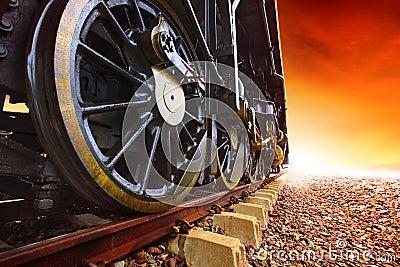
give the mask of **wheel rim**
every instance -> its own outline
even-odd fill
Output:
[[[147,212],[155,212],[167,209],[171,205],[160,203],[152,198],[151,194],[145,194],[132,178],[127,176],[126,167],[116,165],[123,165],[120,148],[117,143],[121,143],[121,134],[114,134],[122,127],[123,111],[128,106],[135,89],[152,74],[150,66],[139,62],[147,62],[139,46],[134,49],[135,43],[139,43],[141,34],[158,13],[168,14],[167,19],[175,36],[187,36],[175,21],[176,17],[167,11],[168,7],[160,4],[156,1],[110,1],[106,3],[102,1],[68,1],[61,17],[54,49],[54,72],[55,90],[49,93],[55,98],[45,100],[54,104],[55,99],[64,125],[58,126],[54,136],[50,133],[43,133],[44,139],[49,138],[56,140],[46,144],[52,158],[60,159],[60,151],[56,149],[58,143],[65,142],[65,133],[75,152],[75,157],[83,166],[87,173],[82,172],[79,178],[73,178],[72,184],[80,191],[87,194],[92,190],[97,194],[99,188],[118,203],[131,209]],[[158,124],[161,122],[156,120],[142,128],[144,133],[153,138],[159,135]],[[186,38],[181,44],[180,55],[188,60],[196,59]],[[125,91],[113,95],[105,86],[111,71],[114,76],[113,81],[118,81],[113,90]],[[142,19],[133,23],[135,16],[132,12],[136,8],[143,14]],[[131,20],[122,21],[121,17],[115,18],[116,12],[126,12],[126,19],[130,16]],[[196,181],[197,175],[184,185],[190,188]],[[81,187],[93,182],[98,186],[91,189]],[[51,124],[41,121],[39,128],[48,128]],[[100,27],[102,23],[107,32],[108,36],[102,35]],[[91,181],[84,181],[80,185],[77,179],[87,179],[89,173]],[[176,198],[182,198],[188,192],[179,192]],[[112,43],[120,44],[120,49],[112,48]],[[97,46],[99,38],[103,40],[102,48]],[[150,100],[145,97],[139,101],[145,103]],[[125,30],[121,31],[127,24],[131,31]],[[154,112],[153,117],[160,116],[159,112]],[[57,131],[63,131],[62,135],[58,135]],[[124,64],[130,68],[120,67]],[[105,52],[107,57],[100,56]],[[149,155],[152,150],[150,144]],[[114,146],[110,141],[114,140]]]
[[[235,188],[238,184],[247,166],[241,165],[237,165],[247,161],[243,159],[246,157],[245,144],[244,146],[245,141],[243,139],[239,140],[239,138],[236,134],[237,131],[233,125],[232,128],[228,129],[217,127],[218,131],[218,152],[216,156],[218,167],[217,179],[219,176],[224,184],[219,183],[219,185],[225,187],[229,190]],[[229,136],[233,137],[233,141]]]

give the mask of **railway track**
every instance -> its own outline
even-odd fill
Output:
[[[246,185],[240,186],[226,194],[214,196],[212,201],[208,198],[197,200],[192,206],[184,207],[176,207],[165,212],[148,215],[138,215],[132,218],[122,220],[105,225],[79,231],[29,245],[7,251],[0,254],[0,266],[92,266],[103,266],[119,259],[132,252],[166,236],[176,233],[177,223],[183,225],[179,222],[193,222],[209,215],[213,205],[225,206],[240,198],[242,199],[249,194],[253,193],[263,185],[276,179],[286,172],[281,173],[250,185]],[[184,233],[188,228],[184,225],[180,227],[180,231]]]

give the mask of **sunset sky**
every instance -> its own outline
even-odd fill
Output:
[[[364,0],[278,0],[283,61],[286,80],[288,107],[288,123],[292,162],[295,167],[308,168],[312,165],[318,165],[318,169],[332,170],[357,169],[387,169],[400,170],[400,92],[398,92],[400,83],[400,1],[395,0],[368,1]]]

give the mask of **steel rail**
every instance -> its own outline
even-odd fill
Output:
[[[263,183],[267,183],[281,176],[284,172],[277,175],[253,183],[240,186],[227,193],[222,193],[209,197],[194,201],[190,207],[175,207],[165,212],[147,215],[139,215],[133,218],[126,219],[108,224],[79,231],[7,251],[0,254],[0,266],[66,266],[103,266],[121,258],[132,252],[166,236],[174,233],[173,227],[177,220],[185,220],[189,222],[193,222],[209,214],[212,206],[216,204],[221,206],[229,204],[233,197],[241,197],[243,192],[253,192],[259,188]]]

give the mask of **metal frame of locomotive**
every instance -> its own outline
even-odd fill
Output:
[[[33,1],[14,0],[0,7],[0,67],[1,104],[26,103],[29,113],[2,110],[0,129],[0,192],[16,197],[34,200],[34,208],[45,209],[53,207],[59,198],[68,197],[70,188],[94,203],[113,210],[155,212],[167,209],[169,205],[160,202],[153,196],[169,193],[165,186],[148,190],[133,180],[123,159],[126,146],[122,141],[122,127],[124,112],[131,103],[131,97],[140,85],[158,70],[175,65],[187,66],[181,73],[185,78],[192,78],[193,82],[180,88],[176,95],[168,96],[170,102],[175,97],[185,100],[207,96],[224,102],[235,110],[247,128],[252,150],[246,172],[240,180],[246,182],[263,178],[271,172],[278,172],[282,163],[288,163],[288,150],[286,120],[286,103],[276,5],[275,0],[182,0],[178,1],[152,0],[73,0]],[[158,142],[161,133],[160,124],[167,121],[168,101],[163,110],[159,105],[146,113],[137,108],[137,116],[143,120],[136,135],[144,135],[145,148],[150,158],[148,162],[137,162],[137,172],[147,180],[143,183],[150,188],[151,178],[147,170],[150,164],[166,177],[168,183],[179,183],[189,190],[198,184],[211,183],[229,167],[229,160],[235,159],[235,144],[213,119],[203,119],[200,114],[190,114],[192,120],[178,134],[180,150],[191,160],[202,137],[207,134],[225,149],[217,152],[218,163],[190,175],[173,167],[168,161]],[[224,81],[230,79],[230,90],[204,83],[198,76],[196,68],[185,63],[196,60],[215,62],[230,65],[234,70],[229,78],[219,76]],[[274,126],[272,145],[267,151],[275,155],[262,168],[258,167],[260,151],[265,148],[266,138],[257,132],[260,122],[255,120],[256,111]],[[250,106],[241,92],[238,71],[246,74],[261,90],[266,100],[261,102],[261,107]],[[155,92],[151,90],[135,103],[145,103]],[[234,182],[216,185],[231,189],[239,183],[238,178]],[[181,192],[172,198],[183,198],[186,193]],[[212,71],[218,75],[218,67]]]

